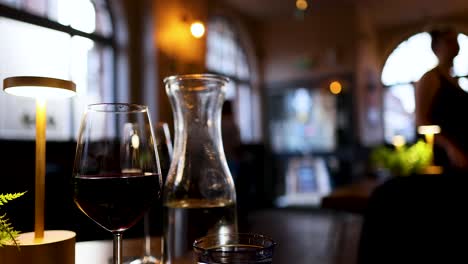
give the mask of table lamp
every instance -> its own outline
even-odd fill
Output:
[[[19,245],[19,249],[13,245],[0,249],[0,263],[35,263],[39,264],[52,263],[74,263],[75,232],[63,230],[44,230],[45,177],[46,161],[45,157],[46,145],[46,100],[51,99],[67,98],[76,95],[76,86],[73,82],[65,80],[46,77],[26,76],[16,76],[4,79],[3,86],[3,90],[7,93],[18,96],[28,97],[36,99],[36,121],[35,180],[35,219],[34,232],[24,233],[18,237]]]
[[[423,173],[428,174],[440,174],[443,172],[443,168],[441,166],[437,166],[433,164],[433,152],[434,138],[435,134],[439,134],[441,130],[440,126],[436,125],[423,125],[418,127],[418,133],[424,135],[426,143],[428,144],[431,152],[430,155],[430,161],[428,166],[424,169]]]

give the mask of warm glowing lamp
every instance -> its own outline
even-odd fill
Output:
[[[35,167],[35,218],[34,233],[25,233],[20,235],[19,240],[21,248],[21,254],[18,254],[16,247],[12,246],[9,250],[2,250],[2,254],[0,254],[0,262],[5,259],[6,263],[25,263],[29,261],[36,263],[50,263],[51,255],[55,259],[61,259],[61,263],[69,263],[74,256],[74,248],[75,236],[74,232],[61,230],[44,231],[44,213],[45,191],[45,177],[46,161],[45,157],[46,129],[46,99],[52,99],[65,98],[74,96],[76,92],[76,85],[70,81],[46,77],[26,76],[17,76],[4,79],[3,86],[3,90],[7,93],[18,96],[28,97],[36,99],[36,144]],[[44,258],[39,255],[50,255]],[[70,253],[73,253],[70,258]]]
[[[429,145],[431,153],[431,159],[429,165],[425,170],[424,172],[428,174],[439,174],[443,172],[442,167],[434,165],[433,162],[433,150],[434,138],[435,134],[437,134],[441,132],[441,130],[440,126],[436,125],[423,125],[418,127],[418,133],[424,135],[426,143]]]
[[[434,139],[434,135],[440,133],[441,129],[440,130],[440,126],[436,125],[423,125],[418,127],[418,133],[424,135],[425,135],[426,142],[432,146],[433,144]]]
[[[338,81],[334,81],[330,83],[329,88],[329,89],[331,93],[336,95],[340,93],[341,93],[342,89],[342,84]]]
[[[196,21],[192,23],[190,27],[191,34],[196,38],[200,38],[204,35],[205,31],[205,28],[203,23],[199,21]]]

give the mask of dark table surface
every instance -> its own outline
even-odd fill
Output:
[[[352,213],[363,214],[366,210],[368,202],[374,190],[383,183],[386,181],[383,179],[378,179],[368,178],[346,186],[340,187],[334,190],[328,195],[322,198],[321,207],[327,209],[332,209],[340,211],[344,211]]]
[[[260,233],[271,237],[279,244],[275,250],[274,259],[275,264],[305,263],[324,264],[351,264],[356,263],[356,257],[362,219],[358,215],[313,209],[270,209],[252,212],[247,216],[248,228],[240,231]],[[101,241],[85,241],[76,243],[76,264],[108,263],[112,255],[112,240],[103,240]],[[124,239],[124,259],[129,260],[135,257],[143,255],[144,244],[141,238]],[[154,254],[160,256],[160,237],[152,237],[151,249]]]

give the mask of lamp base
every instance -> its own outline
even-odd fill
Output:
[[[20,234],[18,238],[19,243],[18,247],[15,245],[7,245],[1,248],[0,249],[0,263],[19,264],[27,263],[44,264],[75,264],[75,239],[76,235],[73,231],[57,230],[46,230],[44,233],[44,238],[40,241],[35,241],[34,232]]]
[[[434,165],[430,165],[423,169],[423,173],[425,174],[434,175],[442,174],[443,172],[443,167]]]

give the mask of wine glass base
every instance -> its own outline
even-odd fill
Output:
[[[129,262],[127,263],[130,264],[160,264],[161,262],[158,258],[151,256],[145,256],[142,258],[136,259]]]

